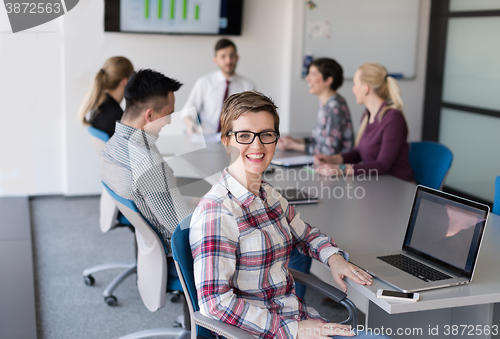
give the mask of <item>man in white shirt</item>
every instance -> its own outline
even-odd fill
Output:
[[[219,70],[201,77],[197,80],[184,106],[182,115],[187,128],[187,134],[203,132],[206,135],[212,135],[220,132],[220,114],[224,100],[229,96],[236,93],[253,90],[255,89],[253,82],[235,73],[238,57],[235,44],[231,41],[227,39],[220,39],[215,46],[215,55],[213,59],[214,63],[219,67]],[[200,119],[201,132],[197,123],[197,119]]]

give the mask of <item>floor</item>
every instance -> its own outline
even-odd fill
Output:
[[[98,223],[99,215],[99,197],[73,197],[52,196],[30,198],[34,259],[37,329],[38,339],[83,338],[116,338],[137,331],[146,329],[171,326],[182,312],[182,304],[167,302],[165,307],[153,313],[149,312],[142,303],[136,286],[135,275],[129,278],[114,292],[119,301],[117,306],[111,307],[106,305],[102,296],[103,289],[112,279],[118,271],[103,272],[95,274],[95,286],[86,286],[83,281],[82,271],[91,266],[108,262],[132,262],[134,258],[134,242],[133,235],[128,228],[114,229],[105,234],[101,233]],[[305,300],[325,317],[332,321],[340,321],[347,317],[346,311],[316,292],[308,289]]]

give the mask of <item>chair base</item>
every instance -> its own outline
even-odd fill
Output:
[[[160,336],[164,336],[173,337],[177,339],[189,339],[191,336],[190,332],[183,328],[160,328],[156,329],[151,329],[137,332],[129,334],[119,338],[122,339],[135,339],[155,337]]]
[[[103,292],[103,296],[105,300],[108,305],[112,306],[116,303],[116,299],[113,295],[114,290],[129,276],[137,272],[137,263],[108,263],[94,266],[83,271],[84,280],[87,285],[93,285],[94,280],[91,274],[107,270],[116,269],[123,269],[107,286]]]

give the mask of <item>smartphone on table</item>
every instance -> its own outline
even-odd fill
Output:
[[[383,298],[387,299],[403,301],[413,301],[415,302],[419,300],[419,293],[407,293],[398,291],[388,290],[379,289],[376,296],[379,298]]]

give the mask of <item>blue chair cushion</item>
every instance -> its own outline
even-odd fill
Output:
[[[168,272],[167,287],[167,291],[183,291],[182,285],[178,276],[178,274],[174,262],[172,262],[168,264]]]
[[[129,220],[124,217],[126,216],[124,216],[120,213],[118,217],[119,226],[120,225],[128,226],[132,226],[132,224],[128,221]]]
[[[191,300],[194,311],[199,311],[199,308],[193,272],[193,261],[189,238],[189,234],[191,218],[192,215],[187,215],[176,228],[173,234],[171,241],[172,252],[174,260],[178,262]],[[215,338],[208,329],[198,326],[197,327],[197,335],[209,338]]]
[[[177,272],[175,268],[175,264],[171,263],[168,268],[167,291],[183,291],[182,286],[178,277]],[[112,190],[103,182],[101,182],[113,199],[121,203],[133,211],[138,213],[142,215],[138,209],[133,201],[124,198],[118,195]],[[150,225],[151,229],[153,229],[157,234],[164,247],[166,253],[168,254],[168,249],[165,244],[161,235],[157,232],[155,228]],[[125,221],[130,222],[126,218],[122,216]],[[145,217],[144,219],[149,225],[149,223]]]
[[[174,260],[178,262],[182,272],[183,277],[188,288],[188,292],[193,303],[193,307],[195,311],[199,311],[199,307],[198,303],[193,271],[193,261],[189,239],[189,226],[191,218],[190,214],[177,226],[173,234],[171,242],[172,252]],[[182,229],[182,225],[189,219],[188,228]]]
[[[410,143],[409,161],[415,177],[416,183],[435,189],[440,189],[447,172],[451,166],[453,155],[451,151],[445,146],[435,142],[424,141]]]
[[[109,139],[109,135],[105,132],[92,126],[89,126],[88,128],[88,132],[93,136],[105,142],[107,142]]]

